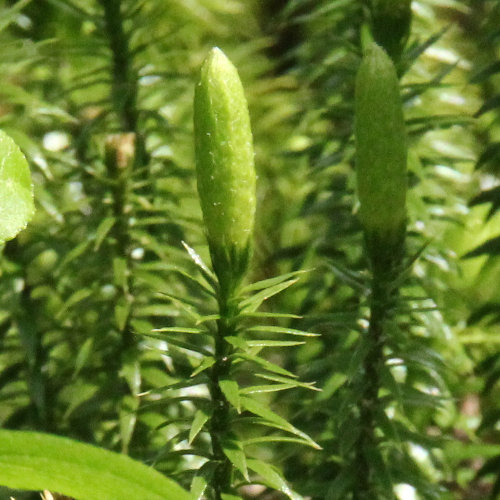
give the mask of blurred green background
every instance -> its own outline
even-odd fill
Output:
[[[321,452],[289,441],[248,446],[251,454],[277,466],[300,497],[319,499],[352,499],[355,475],[348,465],[357,424],[352,409],[356,399],[356,340],[366,326],[367,269],[354,189],[353,86],[363,43],[373,29],[374,0],[5,0],[0,2],[0,127],[15,139],[28,158],[33,173],[37,211],[30,227],[5,246],[0,264],[0,425],[12,429],[34,429],[68,436],[126,453],[155,466],[188,488],[210,445],[204,436],[194,446],[200,456],[184,453],[197,398],[207,398],[204,387],[175,385],[188,379],[201,359],[193,352],[142,336],[138,333],[172,325],[190,326],[190,318],[180,303],[160,293],[189,300],[196,311],[209,309],[199,289],[179,277],[179,270],[192,271],[182,240],[209,261],[195,185],[192,128],[192,100],[199,69],[211,46],[221,47],[238,69],[248,98],[254,137],[258,183],[258,208],[251,278],[258,281],[291,271],[308,270],[294,286],[265,303],[264,311],[294,313],[296,318],[275,320],[278,325],[310,330],[322,334],[293,350],[268,349],[268,358],[322,389],[265,393],[263,401],[322,445]],[[408,259],[422,250],[401,290],[405,301],[398,312],[401,353],[387,353],[392,380],[385,380],[387,428],[379,429],[386,464],[380,471],[398,499],[486,499],[500,496],[500,214],[500,4],[495,0],[413,0],[410,36],[398,65],[409,139]],[[134,161],[126,173],[105,155],[106,138],[116,133],[134,133]],[[243,498],[280,499],[287,493],[258,480],[239,489]],[[237,431],[242,440],[252,438],[243,426]]]

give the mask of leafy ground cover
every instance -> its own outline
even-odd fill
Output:
[[[149,479],[157,485],[150,498],[161,498],[169,488],[198,499],[494,499],[500,494],[499,217],[500,6],[496,0],[157,0],[6,0],[0,4],[0,129],[0,149],[5,140],[20,163],[24,152],[30,166],[36,211],[29,225],[14,238],[31,214],[31,193],[21,166],[3,172],[21,188],[19,209],[0,215],[11,224],[0,228],[4,243],[0,265],[0,484],[25,490],[65,488],[65,494],[86,495],[77,486],[107,464],[118,473],[113,493],[103,477],[87,498],[122,498],[128,468],[138,479],[137,499]],[[39,499],[39,492],[3,489],[0,498]],[[1,177],[0,204],[13,198],[10,184]],[[56,451],[67,446],[68,457],[87,456],[81,463],[61,460]],[[52,471],[67,468],[75,479],[57,482]],[[18,482],[23,467],[31,467],[30,482]],[[43,456],[48,469],[27,457]]]

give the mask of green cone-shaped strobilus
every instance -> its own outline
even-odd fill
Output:
[[[398,62],[409,37],[411,22],[411,0],[371,0],[370,5],[372,34],[375,41],[386,50],[390,57],[396,62]]]
[[[240,281],[248,266],[253,231],[256,202],[256,181],[253,144],[248,108],[242,85],[235,67],[220,49],[214,47],[202,66],[200,80],[195,90],[194,115],[195,146],[198,189],[214,268],[222,288],[231,289]]]
[[[357,74],[355,104],[356,171],[357,177],[357,190],[360,203],[360,217],[365,233],[372,266],[387,268],[401,255],[404,239],[406,224],[407,158],[407,140],[398,78],[393,62],[382,48],[373,42],[364,56]]]

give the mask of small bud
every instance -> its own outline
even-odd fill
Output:
[[[401,250],[406,225],[407,151],[405,125],[398,79],[394,65],[383,49],[373,43],[365,54],[357,74],[355,104],[356,167],[358,196],[360,203],[360,218],[366,234],[372,261],[379,259],[389,260],[396,249]],[[375,246],[379,255],[373,255]]]
[[[371,0],[371,18],[372,34],[375,41],[386,50],[386,51],[393,60],[398,63],[409,36],[411,23],[411,0]]]
[[[124,170],[130,167],[134,162],[136,150],[136,137],[135,133],[128,132],[128,133],[111,134],[106,138],[105,149],[105,161],[107,166],[110,171],[120,170]]]
[[[250,245],[253,231],[256,202],[253,141],[247,104],[241,82],[236,69],[220,49],[214,47],[201,68],[201,77],[195,91],[194,116],[195,147],[198,189],[214,267],[220,281],[240,279],[248,265]]]

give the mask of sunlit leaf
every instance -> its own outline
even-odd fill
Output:
[[[269,326],[263,325],[265,326],[256,326],[250,327],[245,330],[266,333],[277,333],[281,334],[302,336],[309,337],[316,337],[320,334],[294,329],[275,326]]]
[[[193,421],[191,426],[189,434],[188,443],[191,444],[194,440],[210,417],[208,413],[201,409],[198,409],[194,416]]]
[[[305,433],[297,429],[286,420],[271,410],[263,404],[253,399],[246,396],[241,396],[241,405],[247,410],[271,422],[281,426],[289,432],[303,438],[311,446],[317,449],[321,449],[321,447],[316,443]]]
[[[214,365],[216,361],[214,357],[210,356],[206,356],[195,370],[191,373],[191,377],[194,377],[200,373],[201,373],[209,368]]]
[[[223,379],[219,381],[219,385],[224,395],[231,405],[236,408],[239,414],[241,410],[240,403],[239,388],[237,382],[233,380],[229,379]]]
[[[6,241],[16,236],[18,232],[25,228],[32,217],[34,212],[33,194],[33,190],[29,168],[26,160],[23,154],[13,140],[4,132],[0,130],[0,241]]]
[[[247,463],[249,468],[261,476],[267,485],[283,493],[292,500],[302,500],[302,497],[296,493],[292,491],[280,473],[272,466],[260,460],[248,459]]]
[[[234,439],[228,438],[224,438],[222,444],[224,453],[235,467],[239,470],[246,480],[249,481],[248,471],[247,466],[246,457],[240,442]]]
[[[77,498],[84,498],[90,500],[121,500],[132,497],[154,500],[188,500],[192,498],[188,493],[175,483],[153,469],[133,460],[125,455],[115,453],[89,445],[52,435],[30,432],[0,430],[0,484],[16,489],[35,490],[49,489]]]

